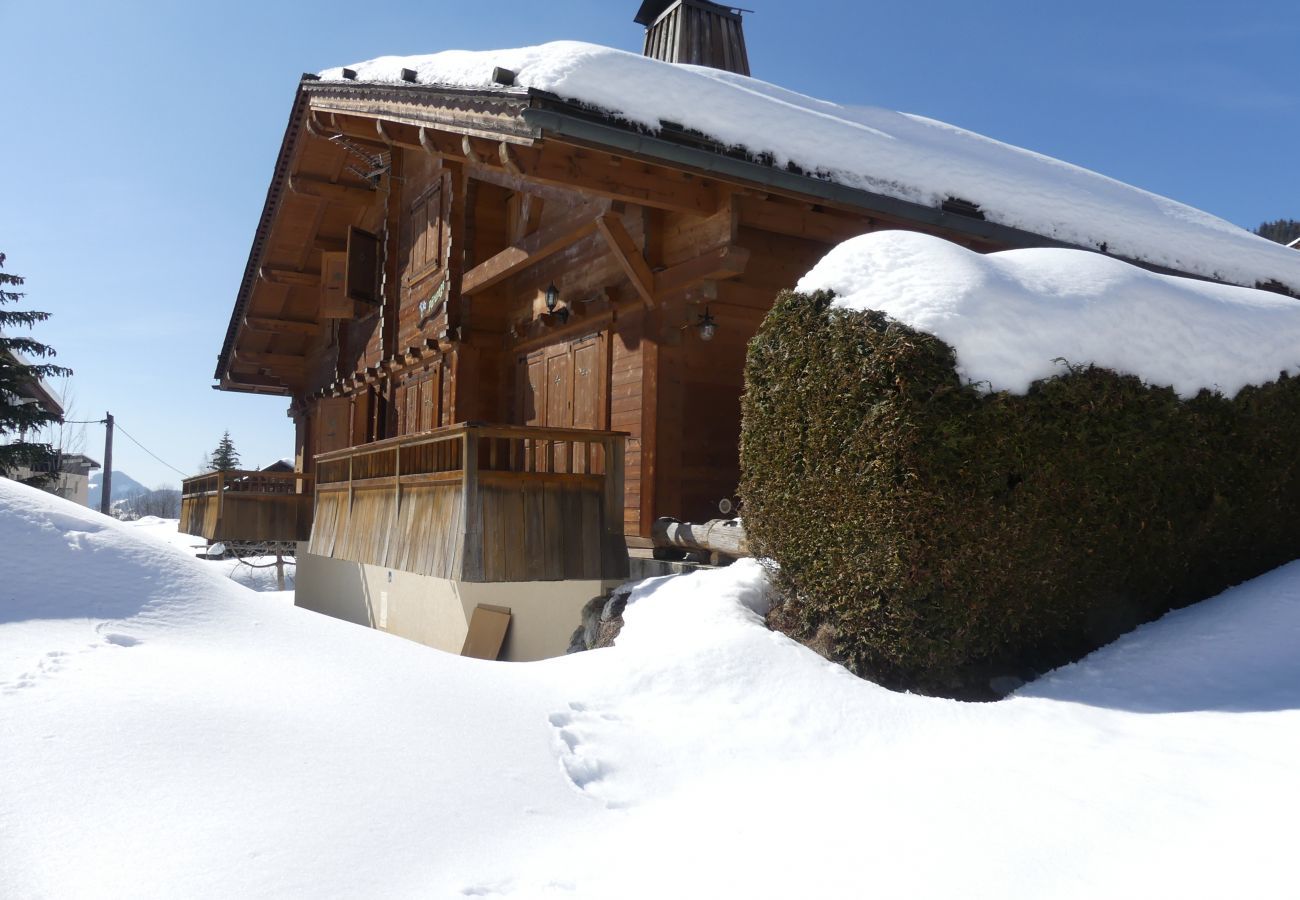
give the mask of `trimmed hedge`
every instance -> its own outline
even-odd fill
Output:
[[[1300,556],[1300,379],[1286,377],[1228,398],[1208,391],[1188,400],[1132,376],[1062,362],[1061,375],[1035,383],[1026,396],[990,392],[960,382],[951,346],[876,313],[831,309],[831,295],[784,292],[749,347],[743,405],[741,494],[751,547],[780,564],[773,570],[782,598],[769,623],[882,684],[953,696],[980,696],[992,674],[1030,675],[1077,658],[1139,624]]]

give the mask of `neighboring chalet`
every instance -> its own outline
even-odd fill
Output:
[[[742,375],[746,346],[772,303],[836,243],[875,228],[926,231],[981,251],[1048,246],[1085,246],[1158,268],[1237,280],[1234,250],[1201,270],[1163,252],[1166,245],[1193,256],[1223,238],[1216,227],[1175,234],[1148,254],[1138,241],[1152,229],[1112,195],[1152,196],[1057,162],[968,135],[975,156],[1003,153],[1010,160],[997,179],[973,175],[927,187],[904,168],[852,176],[836,156],[873,139],[871,127],[844,119],[841,139],[817,139],[835,107],[750,80],[739,11],[696,0],[643,3],[647,55],[728,69],[715,74],[578,43],[510,51],[385,60],[302,78],[215,373],[219,389],[285,396],[297,430],[296,493],[315,493],[315,519],[298,559],[298,603],[459,652],[476,608],[514,616],[503,656],[525,660],[563,652],[582,605],[628,574],[627,546],[646,547],[656,517],[707,520],[737,488]],[[1118,205],[1114,228],[1103,215],[1071,229],[1032,227],[1038,207],[997,208],[1005,186],[1061,173],[1061,202],[1039,218],[1057,221]],[[1300,266],[1263,267],[1258,279],[1300,285]],[[766,149],[768,139],[806,146],[810,159]],[[901,168],[926,152],[903,143],[897,151]],[[732,130],[756,129],[744,147]],[[903,128],[938,125],[900,117]]]

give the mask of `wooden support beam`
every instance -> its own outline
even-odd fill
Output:
[[[483,291],[516,273],[564,249],[583,237],[595,231],[598,220],[609,208],[608,201],[596,201],[577,208],[552,225],[535,233],[514,246],[507,248],[465,274],[460,294],[467,296]]]
[[[474,146],[472,140],[467,134],[461,137],[461,148],[463,156],[467,161],[479,164],[483,164],[486,158],[478,152]]]
[[[873,228],[873,220],[866,216],[850,216],[831,213],[805,204],[785,203],[747,195],[736,198],[737,215],[741,225],[775,233],[831,244],[837,244],[852,237],[865,233]]]
[[[275,334],[294,334],[308,336],[313,336],[319,331],[319,323],[314,321],[291,320],[269,317],[247,316],[244,320],[244,326],[250,331]]]
[[[655,296],[655,277],[641,252],[628,232],[621,219],[614,215],[603,215],[597,221],[597,225],[615,257],[647,306],[653,305]]]
[[[322,178],[295,174],[288,179],[288,186],[291,193],[337,202],[368,203],[375,192],[374,187],[368,183],[360,182],[332,182]]]
[[[293,372],[299,372],[305,368],[306,360],[304,356],[278,353],[247,351],[236,349],[233,354],[233,358],[236,363],[250,367],[283,370]]]
[[[420,127],[418,133],[418,139],[421,146],[430,155],[444,159],[450,159],[454,161],[465,161],[465,156],[459,141],[454,140],[454,136],[447,133]]]
[[[716,185],[709,180],[668,168],[655,166],[593,150],[551,142],[538,147],[509,146],[501,148],[501,155],[508,160],[511,171],[521,177],[542,183],[567,187],[598,196],[696,215],[711,215],[719,208],[721,201]]]
[[[732,245],[724,245],[657,274],[655,278],[655,294],[660,295],[687,288],[696,283],[708,280],[722,280],[734,278],[744,273],[751,255],[749,250]]]
[[[264,265],[259,271],[259,277],[262,281],[272,284],[289,285],[319,288],[321,281],[319,272],[301,272],[296,270],[275,268]]]

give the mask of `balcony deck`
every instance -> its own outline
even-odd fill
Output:
[[[623,433],[466,423],[317,456],[316,509],[309,550],[312,554],[464,582],[507,582],[616,579],[627,577],[628,560],[623,531]]]
[[[307,540],[310,534],[312,518],[311,478],[299,472],[277,472],[225,471],[196,476],[183,482],[179,531],[215,542],[290,542]]]

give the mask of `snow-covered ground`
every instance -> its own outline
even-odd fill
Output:
[[[1159,274],[1096,253],[1064,249],[1026,249],[980,254],[934,236],[904,231],[880,231],[853,238],[833,249],[796,286],[802,291],[830,290],[838,294],[837,305],[852,309],[881,311],[904,323],[936,335],[954,347],[960,376],[993,389],[1025,393],[1033,381],[1062,373],[1060,359],[1076,366],[1093,364],[1141,377],[1150,384],[1171,387],[1187,398],[1206,387],[1233,397],[1243,386],[1273,381],[1281,371],[1297,372],[1300,361],[1300,300],[1265,291]]]
[[[274,555],[239,559],[216,559],[208,561],[208,565],[215,567],[237,583],[256,591],[275,595],[275,598],[293,604],[296,568],[295,561],[290,557],[284,559],[284,587],[282,591],[278,582]],[[125,524],[141,533],[188,551],[197,557],[208,547],[207,540],[178,531],[179,520],[165,519],[149,516]]]
[[[895,694],[860,680],[762,625],[766,580],[757,564],[645,583],[636,593],[616,648],[539,663],[502,664],[463,659],[267,600],[179,548],[55,498],[0,479],[0,896],[9,897],[905,897],[1263,897],[1294,893],[1294,811],[1300,803],[1300,565],[1293,565],[1153,624],[999,703],[978,705]]]
[[[502,91],[492,78],[496,66],[514,71],[517,88],[537,88],[601,110],[654,131],[670,121],[756,155],[768,154],[779,169],[790,163],[835,182],[936,208],[953,196],[979,205],[987,219],[1080,246],[1248,286],[1274,279],[1300,291],[1300,255],[1215,216],[1080,167],[924,117],[868,106],[848,106],[820,100],[753,78],[709,68],[671,64],[619,50],[575,41],[560,41],[533,47],[478,51],[451,50],[424,56],[389,56],[350,65],[358,81],[403,85],[402,69],[412,69],[420,83]],[[320,72],[326,81],[342,81],[341,66]]]

